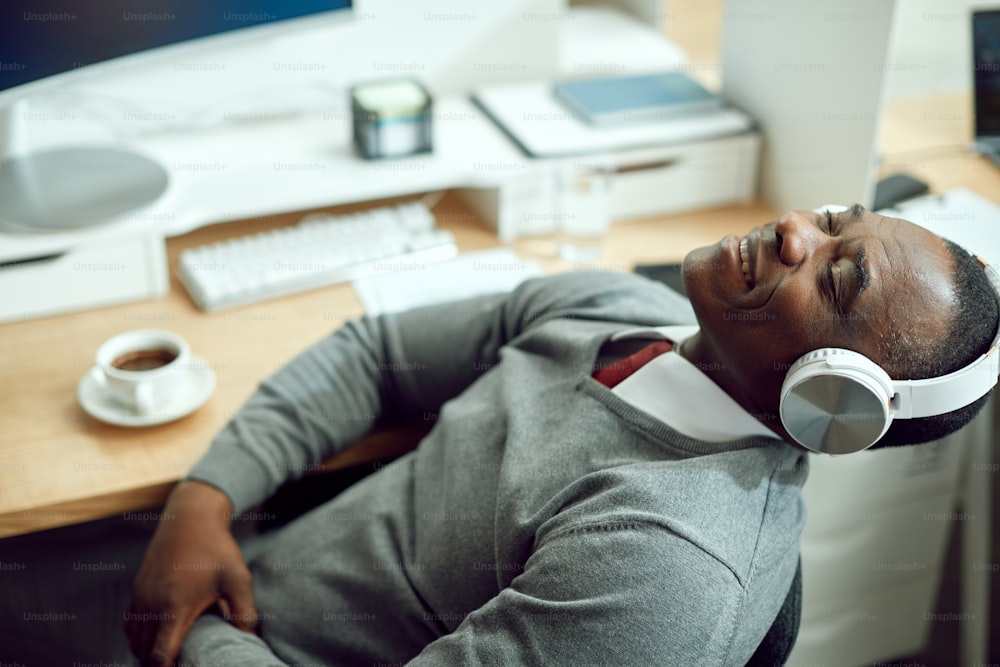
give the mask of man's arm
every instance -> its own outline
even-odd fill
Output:
[[[235,630],[221,618],[212,614],[206,614],[198,619],[184,639],[184,643],[178,658],[178,664],[182,667],[228,667],[289,667],[287,663],[275,656],[268,645],[258,636]]]
[[[477,378],[479,370],[495,362],[500,348],[507,340],[504,323],[506,297],[501,294],[350,322],[309,348],[265,381],[214,440],[210,449],[189,473],[188,478],[216,486],[231,499],[235,512],[242,512],[268,498],[281,485],[348,446],[380,424],[419,420],[425,412],[436,412],[444,401],[457,395]]]
[[[522,664],[526,665],[743,665],[748,656],[731,655],[736,623],[742,621],[743,588],[732,571],[721,561],[661,525],[636,521],[617,524],[602,522],[553,535],[541,541],[518,577],[487,604],[468,615],[455,631],[429,644],[409,666]]]
[[[293,478],[367,432],[375,423],[435,409],[474,380],[477,368],[487,367],[471,361],[486,356],[494,359],[506,336],[502,322],[505,297],[497,296],[351,322],[301,354],[273,376],[267,379],[213,442],[208,452],[171,494],[133,586],[133,596],[123,625],[133,651],[144,665],[172,665],[185,636],[197,617],[216,604],[235,627],[250,632],[257,626],[250,573],[230,529],[232,516],[264,500],[284,481]],[[252,636],[240,640],[254,647]]]
[[[662,323],[667,313],[687,317],[691,307],[683,298],[668,290],[648,283],[662,299],[650,301],[650,292],[635,293],[639,278],[625,274],[591,272],[559,275],[527,281],[509,295],[492,295],[351,322],[306,351],[265,382],[214,441],[211,448],[188,476],[217,487],[231,499],[235,512],[242,512],[269,497],[279,485],[354,442],[378,423],[421,419],[422,413],[437,412],[443,403],[459,394],[499,360],[500,347],[528,329],[553,318],[622,319],[623,311],[636,324]]]
[[[185,634],[199,615],[217,603],[234,627],[253,633],[257,624],[257,615],[253,601],[251,577],[239,547],[230,531],[232,507],[227,497],[215,488],[196,482],[182,482],[171,493],[133,585],[132,599],[123,619],[123,629],[128,637],[131,650],[143,664],[164,667],[172,664]]]
[[[213,602],[234,599],[241,610],[253,610],[249,588],[242,585],[245,567],[228,528],[230,517],[263,501],[281,484],[353,442],[379,422],[420,418],[423,412],[436,411],[498,361],[501,347],[528,329],[555,318],[607,319],[644,324],[662,323],[663,312],[688,316],[691,307],[679,296],[662,288],[659,300],[643,290],[636,296],[636,278],[619,274],[584,273],[560,275],[526,282],[510,295],[493,295],[352,322],[313,346],[265,382],[213,442],[209,450],[178,489],[178,493],[226,499],[223,522],[190,515],[200,513],[197,503],[180,503],[174,524],[160,523],[136,582],[131,609],[142,619],[126,625],[130,640],[145,664],[170,664],[191,621]],[[151,647],[158,646],[157,658],[150,659]],[[176,562],[187,563],[181,571],[171,565]],[[216,572],[214,577],[198,576],[203,572]],[[224,578],[225,571],[242,575]]]
[[[638,664],[661,665],[743,665],[747,657],[733,649],[736,622],[754,622],[744,617],[743,588],[735,575],[724,563],[658,524],[639,521],[597,522],[544,538],[512,584],[484,606],[468,615],[455,631],[428,645],[409,665],[413,667],[448,665],[547,665],[558,666]],[[263,641],[250,634],[239,632],[214,615],[200,618],[185,640],[183,657],[202,665],[284,665]],[[454,614],[443,610],[441,616],[451,619]]]

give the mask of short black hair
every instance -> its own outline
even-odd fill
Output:
[[[935,342],[929,350],[896,349],[889,351],[908,379],[922,379],[940,376],[965,367],[987,351],[995,336],[1000,322],[1000,306],[984,269],[976,258],[960,246],[944,239],[952,261],[951,276],[958,303],[946,337]],[[941,415],[907,420],[894,420],[887,432],[872,448],[919,444],[943,438],[969,423],[982,409],[992,391],[967,406]]]

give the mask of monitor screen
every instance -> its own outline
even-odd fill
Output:
[[[974,12],[972,22],[973,60],[974,70],[976,134],[980,136],[1000,135],[1000,10]]]
[[[21,0],[5,0],[0,5],[0,92],[18,86],[90,65],[152,49],[247,28],[351,7],[352,0],[143,0],[61,0],[57,10],[39,8],[47,5]]]

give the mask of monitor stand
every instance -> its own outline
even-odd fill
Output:
[[[0,156],[6,158],[0,165],[0,227],[21,232],[50,232],[72,230],[107,223],[155,202],[165,191],[169,182],[168,172],[157,162],[131,151],[109,146],[93,146],[71,147],[24,153],[18,148],[24,134],[18,120],[26,117],[24,111],[27,101],[20,101],[0,110],[0,137],[6,139],[0,147]]]

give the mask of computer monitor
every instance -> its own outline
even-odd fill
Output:
[[[990,147],[994,150],[1000,149],[1000,9],[993,10],[980,10],[972,12],[973,72],[975,115],[975,136],[978,142],[985,140],[999,143]]]
[[[62,0],[56,10],[41,10],[39,4],[22,0],[5,0],[0,6],[0,159],[0,226],[19,231],[62,231],[106,222],[158,200],[169,184],[168,172],[159,163],[124,147],[93,142],[25,152],[21,148],[28,125],[27,105],[30,98],[119,70],[171,58],[183,58],[201,50],[228,47],[242,39],[259,39],[267,34],[306,28],[315,23],[341,19],[349,15],[353,0],[147,0],[138,4],[131,0]]]

